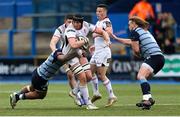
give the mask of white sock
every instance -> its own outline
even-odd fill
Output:
[[[96,75],[93,77],[92,78],[91,83],[93,91],[94,96],[95,95],[98,95],[99,93],[98,83],[98,79]]]
[[[20,100],[23,100],[24,99],[24,95],[26,94],[20,94],[19,97]]]
[[[152,95],[150,94],[147,94],[143,95],[143,100],[149,100],[149,98],[152,98]]]
[[[89,99],[89,94],[87,86],[79,86],[80,91],[84,99],[86,105],[91,104],[90,97]]]
[[[108,79],[104,81],[103,84],[106,88],[107,91],[109,95],[109,98],[115,97],[114,93],[113,92],[113,91],[110,80]]]
[[[72,91],[74,94],[77,94],[79,90],[79,87],[77,86],[73,88]]]

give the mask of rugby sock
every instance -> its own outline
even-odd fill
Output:
[[[79,90],[79,87],[77,86],[72,89],[73,94],[77,94]]]
[[[91,104],[90,97],[89,99],[89,94],[87,86],[86,85],[84,86],[79,86],[80,91],[82,95],[86,105]]]
[[[18,96],[19,100],[24,100],[25,98],[25,93],[23,93]]]
[[[150,85],[146,79],[144,78],[140,80],[140,83],[143,95],[143,100],[150,100],[148,99],[152,97],[150,91]]]
[[[91,81],[93,92],[94,95],[98,95],[99,93],[98,83],[98,79],[96,75],[94,77],[93,76]]]
[[[109,79],[108,79],[104,81],[103,84],[105,86],[110,98],[115,97],[115,95],[114,95],[111,83]]]

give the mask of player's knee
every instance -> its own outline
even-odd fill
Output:
[[[70,71],[71,72],[67,72],[67,76],[69,80],[72,80],[74,76],[73,77],[73,73]]]
[[[83,72],[79,74],[78,77],[78,78],[80,82],[80,84],[86,84],[87,81],[86,76],[84,72]]]
[[[137,75],[137,80],[147,79],[144,77],[146,76],[144,76],[140,74]]]

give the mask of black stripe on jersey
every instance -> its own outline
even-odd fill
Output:
[[[70,29],[68,30],[66,31],[68,32],[75,32],[75,30]]]
[[[144,56],[144,52],[145,53],[150,49],[154,48],[158,48],[159,50],[159,47],[150,47],[152,48],[148,48],[142,53]],[[153,51],[153,53],[154,53],[154,52]]]
[[[148,54],[152,54],[156,52],[158,52],[162,53],[162,51],[153,51],[155,52],[151,53]]]
[[[52,66],[51,66],[46,63],[45,63],[47,66],[55,70],[58,70]]]
[[[145,38],[144,38],[140,41],[143,41],[149,38],[150,38],[152,37],[147,37]]]
[[[44,76],[46,78],[48,78],[48,76],[47,76],[42,72],[39,70],[40,74]]]
[[[54,63],[60,66],[62,65],[57,62]],[[54,61],[50,60],[48,61],[52,62]],[[54,58],[52,54],[50,55]]]
[[[49,59],[47,60],[52,63],[54,61]],[[51,56],[53,57],[52,54]]]
[[[144,33],[139,36],[140,38],[143,34],[144,35],[149,33]]]
[[[144,30],[140,28],[136,30],[137,32],[141,30]]]
[[[67,46],[69,42],[68,43],[68,39],[66,35],[65,37],[65,44],[63,45]]]
[[[156,45],[156,42],[149,42],[151,43],[147,43],[141,46],[142,47],[143,47],[149,44],[155,43]]]
[[[57,28],[57,29],[60,33],[61,35],[62,33],[62,32],[60,28]]]
[[[42,67],[44,70],[53,75],[54,73],[51,72],[46,69],[47,68]]]

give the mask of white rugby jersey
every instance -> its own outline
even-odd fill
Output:
[[[55,32],[53,36],[60,38],[62,38],[58,41],[60,41],[60,48],[62,48],[64,43],[63,38],[64,33],[67,26],[64,24],[60,26],[55,30]]]
[[[103,48],[107,46],[105,43],[104,38],[102,37],[103,36],[95,33],[93,34],[94,42],[95,50]],[[112,27],[111,20],[110,22],[109,18],[106,18],[100,21],[97,21],[96,26],[96,27],[100,28],[104,30],[108,27]]]
[[[89,32],[91,32],[95,31],[96,26],[87,22],[83,21],[83,25],[81,29],[80,30],[76,30],[73,26],[72,24],[68,25],[68,26],[65,30],[64,36],[63,40],[64,38],[63,42],[64,40],[64,45],[62,49],[63,54],[66,54],[71,51],[72,48],[70,46],[68,40],[68,38],[72,37],[76,37],[75,38],[79,36],[87,36]]]

